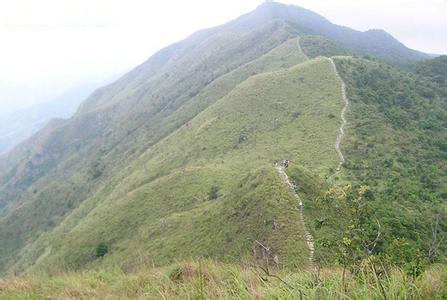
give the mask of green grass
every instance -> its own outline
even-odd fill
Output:
[[[186,123],[210,105],[227,94],[242,81],[254,74],[290,67],[302,62],[304,58],[295,40],[288,40],[293,37],[282,22],[275,22],[249,32],[237,34],[227,33],[194,37],[184,43],[185,47],[162,51],[136,70],[113,84],[94,93],[86,102],[75,117],[67,121],[55,122],[33,138],[26,144],[9,155],[9,160],[0,160],[0,179],[0,272],[13,263],[19,251],[42,235],[52,231],[84,201],[100,191],[104,195],[114,185],[108,181],[118,173],[122,172],[129,164],[154,145]],[[148,182],[160,174],[152,171],[144,173]],[[167,65],[162,66],[164,60],[172,56],[181,56],[181,60],[170,60]],[[197,43],[201,44],[199,48],[191,47]]]
[[[161,268],[155,268],[149,265],[141,265],[139,270],[128,274],[119,269],[108,271],[93,271],[74,273],[63,273],[53,276],[29,276],[22,278],[10,278],[0,279],[0,298],[9,300],[16,299],[163,299],[302,299],[325,299],[383,299],[384,294],[390,299],[445,299],[447,295],[447,271],[445,267],[435,266],[425,272],[418,278],[407,277],[400,269],[394,269],[381,276],[383,291],[373,275],[366,270],[358,276],[347,274],[343,285],[341,269],[321,269],[318,280],[310,273],[279,270],[270,271],[273,276],[268,276],[261,269],[245,265],[225,264],[209,260],[195,260],[171,265]]]
[[[300,227],[296,201],[273,168],[272,161],[287,157],[324,178],[337,164],[337,156],[333,147],[340,120],[330,117],[339,113],[342,103],[339,91],[340,83],[333,73],[328,59],[322,58],[284,70],[252,76],[185,125],[146,152],[127,168],[116,174],[104,189],[86,201],[52,233],[45,236],[25,251],[16,266],[19,271],[31,266],[33,270],[77,269],[83,267],[107,267],[118,263],[131,266],[137,264],[143,257],[157,265],[198,256],[221,258],[228,261],[252,258],[256,239],[272,248],[274,255],[278,255],[282,266],[290,269],[305,268],[307,264],[307,252]],[[93,256],[96,245],[106,241],[111,252],[107,259],[100,261]],[[218,198],[210,201],[207,195],[213,186],[219,187]],[[271,224],[281,224],[276,228]]]

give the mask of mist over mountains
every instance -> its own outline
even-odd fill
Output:
[[[115,80],[120,76],[109,76],[109,79],[99,80],[91,80],[91,82],[75,84],[75,85],[49,101],[38,101],[34,98],[36,92],[29,88],[29,103],[25,106],[31,106],[20,110],[8,111],[0,113],[0,154],[5,153],[41,129],[50,121],[55,118],[64,119],[70,118],[76,111],[81,103],[96,89]],[[11,97],[7,94],[3,94],[8,100],[8,102],[13,101],[17,97],[23,100],[24,98],[14,90]],[[12,105],[8,104],[6,108],[10,109]]]

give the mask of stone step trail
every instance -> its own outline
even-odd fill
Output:
[[[316,270],[314,261],[315,247],[314,238],[311,233],[307,230],[304,213],[304,205],[302,200],[300,196],[296,192],[296,187],[294,183],[292,183],[290,179],[286,173],[284,166],[276,165],[276,169],[281,176],[286,185],[290,188],[298,202],[298,206],[300,219],[300,223],[304,233],[304,237],[309,251],[309,267],[312,272]]]

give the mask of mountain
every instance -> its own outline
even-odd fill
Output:
[[[51,120],[56,118],[65,119],[70,117],[74,114],[81,103],[95,90],[102,85],[108,84],[118,78],[118,76],[114,76],[105,80],[96,79],[89,82],[76,84],[52,100],[38,104],[28,108],[7,113],[0,114],[0,154],[6,152],[23,141],[28,138],[41,129]]]
[[[433,247],[433,227],[438,237],[447,234],[445,140],[446,86],[433,84],[434,69],[428,55],[408,49],[383,31],[360,32],[332,24],[324,18],[302,8],[266,2],[253,12],[221,26],[201,31],[160,51],[120,79],[95,91],[70,119],[53,121],[0,159],[0,271],[7,274],[18,273],[58,272],[68,270],[120,268],[130,272],[146,261],[158,267],[193,257],[208,257],[227,262],[264,262],[292,270],[335,265],[344,256],[339,241],[352,241],[345,236],[347,229],[361,227],[365,240],[380,235],[371,252],[403,266],[444,261],[447,250],[444,244]],[[284,172],[272,162],[291,159],[291,167]],[[399,65],[418,62],[418,70],[401,69]]]
[[[255,11],[229,24],[229,26],[244,27],[249,28],[253,26],[257,26],[276,19],[282,20],[296,24],[308,34],[323,36],[345,48],[349,49],[356,54],[373,56],[392,63],[404,65],[413,62],[431,58],[431,56],[408,48],[383,30],[369,30],[365,32],[361,32],[345,27],[333,24],[323,17],[309,10],[291,5],[285,5],[273,2],[267,2],[262,5]]]
[[[0,115],[0,153],[6,152],[24,140],[31,136],[46,125],[52,118],[68,118],[74,113],[81,102],[92,92],[99,86],[95,84],[87,84],[71,89],[50,102],[35,105],[29,108]]]

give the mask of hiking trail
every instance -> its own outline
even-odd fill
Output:
[[[303,50],[301,46],[300,39],[301,41],[301,37],[298,37],[297,43],[298,45],[299,50],[302,54],[305,59],[306,60],[310,60],[310,59]]]
[[[314,239],[311,233],[307,230],[304,217],[304,208],[302,200],[296,192],[295,188],[296,188],[295,184],[291,182],[288,176],[285,171],[285,167],[281,165],[277,164],[275,167],[285,183],[286,183],[293,193],[298,202],[299,213],[301,226],[303,230],[305,236],[305,240],[309,251],[309,266],[312,272],[316,270],[314,262],[314,254],[315,250]]]
[[[341,85],[342,97],[345,104],[341,112],[341,115],[342,123],[339,130],[339,134],[338,134],[336,139],[335,148],[340,160],[339,164],[336,171],[340,171],[342,166],[345,161],[345,159],[340,149],[340,145],[343,138],[345,134],[344,129],[347,123],[345,116],[347,109],[349,105],[349,101],[347,97],[346,90],[346,85],[344,81],[339,74],[336,66],[332,58],[329,58],[334,71],[337,78],[341,81]]]

